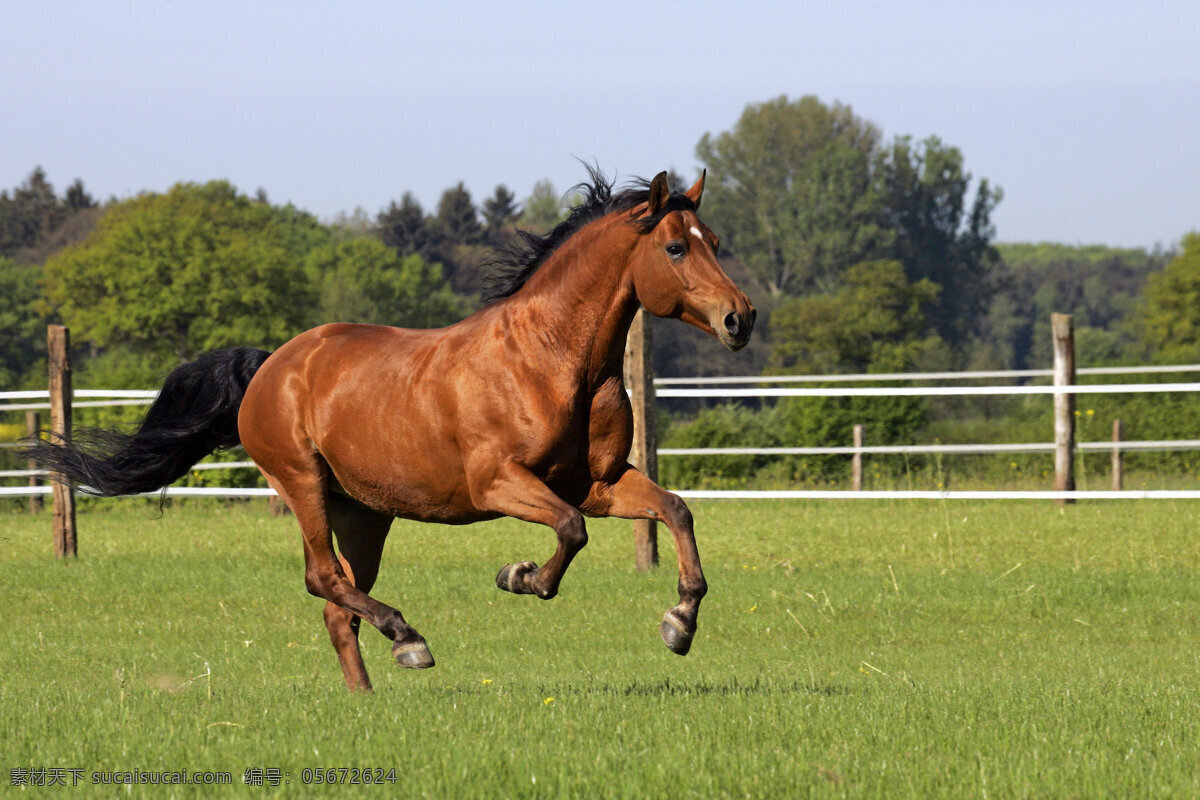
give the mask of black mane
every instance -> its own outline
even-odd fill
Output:
[[[499,251],[496,256],[483,263],[491,271],[482,281],[482,301],[486,304],[505,298],[517,292],[537,269],[570,237],[588,224],[613,212],[630,210],[648,201],[650,181],[638,178],[633,180],[629,186],[614,194],[614,183],[595,167],[585,164],[591,181],[580,183],[571,190],[583,198],[570,211],[566,219],[543,236],[518,229],[514,242]],[[630,221],[642,234],[653,230],[666,214],[678,210],[696,210],[695,204],[684,193],[672,193],[664,208],[654,215]]]

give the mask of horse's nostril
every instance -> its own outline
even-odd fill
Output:
[[[730,312],[724,319],[724,326],[727,332],[731,335],[737,335],[740,330],[740,322],[736,313]]]

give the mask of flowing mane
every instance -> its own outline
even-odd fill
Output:
[[[586,165],[590,181],[578,184],[569,191],[582,198],[573,206],[564,220],[543,236],[524,230],[517,230],[514,242],[483,263],[490,273],[482,280],[482,302],[487,305],[516,293],[539,267],[569,238],[588,224],[613,212],[629,211],[648,201],[650,181],[635,177],[626,188],[614,193],[614,183],[594,166]],[[666,214],[679,210],[697,210],[695,205],[683,192],[673,192],[665,206],[656,215],[628,220],[642,233],[652,231]]]

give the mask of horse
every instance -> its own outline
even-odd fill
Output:
[[[395,517],[457,525],[508,516],[554,529],[556,549],[542,567],[529,560],[502,566],[495,580],[499,590],[549,599],[556,595],[567,567],[588,541],[584,516],[658,520],[670,529],[677,553],[679,603],[664,613],[659,632],[669,650],[686,656],[694,639],[700,602],[707,590],[688,506],[629,463],[633,416],[622,375],[626,336],[639,306],[657,316],[688,322],[737,352],[750,341],[757,311],[718,263],[719,239],[698,215],[706,175],[685,192],[671,192],[665,172],[614,191],[613,182],[589,166],[590,181],[576,188],[582,199],[559,225],[542,237],[525,231],[485,283],[483,306],[459,322],[441,329],[422,330],[332,322],[302,333],[272,352],[245,347],[216,351],[172,371],[136,432],[83,431],[73,440],[31,442],[28,453],[59,477],[102,497],[153,491],[181,477],[205,454],[240,443],[271,486],[293,511],[302,533],[306,591],[325,601],[324,620],[348,689],[372,689],[359,646],[359,622],[364,619],[392,641],[392,656],[400,666],[422,670],[435,664],[427,642],[396,609],[371,597],[385,541]]]

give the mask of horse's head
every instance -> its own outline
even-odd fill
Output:
[[[724,272],[717,259],[718,239],[697,215],[704,186],[704,174],[685,194],[671,196],[665,172],[658,174],[650,184],[648,201],[633,210],[634,221],[642,230],[632,261],[632,276],[638,301],[655,316],[679,318],[716,337],[731,350],[739,350],[749,342],[757,313],[747,297]]]

